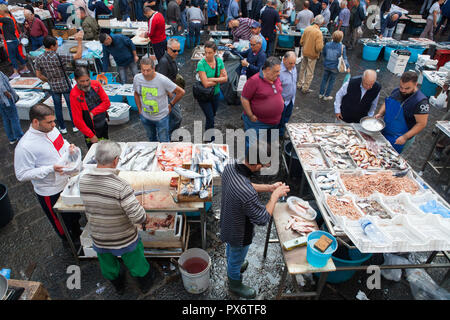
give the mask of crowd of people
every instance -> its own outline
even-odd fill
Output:
[[[256,291],[243,284],[241,274],[246,268],[245,258],[252,239],[253,224],[264,224],[268,222],[278,199],[289,192],[289,187],[280,182],[270,185],[253,185],[248,178],[267,164],[258,159],[256,163],[250,163],[249,154],[261,147],[260,131],[264,129],[278,129],[279,138],[285,136],[285,128],[294,110],[297,92],[312,94],[311,84],[315,74],[315,66],[321,56],[324,68],[318,99],[333,100],[332,94],[337,73],[351,73],[346,51],[353,49],[361,36],[368,0],[364,4],[357,0],[304,1],[302,9],[296,14],[293,0],[270,0],[263,6],[262,0],[198,1],[172,0],[165,6],[163,1],[133,1],[137,20],[148,19],[148,31],[141,35],[150,39],[155,57],[138,58],[134,44],[128,37],[99,29],[98,16],[118,14],[125,21],[131,14],[128,1],[115,1],[113,9],[101,0],[77,1],[72,2],[50,0],[42,5],[49,10],[55,23],[67,21],[71,7],[81,22],[81,31],[75,34],[76,52],[70,55],[57,53],[58,41],[34,14],[32,6],[25,10],[25,33],[30,37],[33,50],[42,46],[46,49],[34,62],[37,77],[49,84],[55,112],[41,103],[30,109],[30,128],[23,134],[14,104],[18,99],[5,74],[0,73],[0,109],[6,133],[11,144],[19,142],[15,150],[14,164],[17,178],[21,181],[31,181],[40,204],[58,235],[63,238],[64,232],[52,208],[68,180],[59,161],[65,152],[73,152],[74,148],[61,135],[68,133],[62,111],[62,100],[64,96],[71,117],[73,132],[81,131],[88,147],[97,142],[97,168],[92,173],[84,175],[80,182],[80,192],[91,220],[92,234],[103,276],[110,280],[119,292],[123,291],[124,277],[116,258],[120,255],[134,277],[138,277],[142,290],[147,291],[153,280],[153,273],[143,257],[142,244],[132,223],[144,223],[148,218],[134,196],[129,185],[117,177],[115,169],[120,155],[120,145],[108,140],[108,109],[111,103],[100,82],[92,79],[88,68],[78,67],[74,70],[75,87],[67,76],[65,66],[82,57],[82,40],[99,40],[103,47],[102,72],[110,71],[110,55],[116,63],[122,85],[131,82],[140,120],[150,141],[169,142],[173,131],[180,127],[182,119],[179,103],[185,94],[184,80],[179,73],[176,59],[180,51],[180,43],[176,38],[166,39],[166,24],[170,24],[173,35],[187,30],[190,46],[200,44],[200,31],[206,24],[212,32],[222,20],[234,41],[249,40],[249,49],[241,53],[230,44],[230,51],[242,59],[235,73],[247,77],[241,96],[243,128],[256,132],[248,140],[244,162],[228,164],[222,177],[221,239],[226,243],[229,289],[240,297],[253,298]],[[377,71],[367,69],[363,74],[352,77],[341,86],[335,95],[334,110],[337,122],[353,123],[368,115],[384,119],[386,125],[383,134],[398,152],[402,152],[427,125],[429,107],[427,98],[418,88],[418,75],[410,70],[400,77],[399,88],[394,90],[377,111],[382,84],[377,81]],[[215,127],[215,117],[219,107],[221,85],[230,81],[224,62],[217,54],[217,44],[213,41],[205,41],[205,55],[196,66],[197,79],[192,91],[205,117],[205,131]],[[19,40],[21,33],[14,18],[4,5],[0,5],[0,26],[14,71],[10,79],[29,72],[20,50]],[[302,35],[295,40],[294,48],[284,54],[281,60],[274,55],[276,32],[282,30],[281,19],[288,19]],[[382,36],[390,37],[401,15],[385,4],[381,32]],[[76,216],[62,214],[72,238],[79,238],[80,231]],[[258,192],[272,192],[269,203],[264,207],[257,198]],[[325,44],[321,28],[327,28],[332,34],[331,40]],[[434,27],[437,22],[432,6],[430,13]],[[103,221],[104,214],[114,215],[114,220]],[[112,233],[108,225],[120,227],[118,233]],[[100,204],[108,200],[108,212]],[[272,140],[269,134],[267,145]]]

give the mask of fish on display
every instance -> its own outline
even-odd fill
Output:
[[[176,167],[175,166],[174,170],[178,175],[192,179],[198,178],[202,178],[202,175],[196,172],[182,168]]]
[[[199,194],[200,191],[202,186],[202,180],[203,178],[198,177],[200,178],[195,178],[194,181],[194,187],[193,194]]]
[[[123,160],[120,164],[122,166],[126,164],[138,154],[141,152],[141,149],[136,149],[132,151],[127,154],[127,156],[125,156]]]

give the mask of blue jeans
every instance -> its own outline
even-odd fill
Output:
[[[20,123],[16,107],[14,103],[11,99],[8,99],[10,103],[10,107],[0,103],[0,114],[2,118],[3,124],[6,134],[10,142],[20,139],[23,135],[23,132]]]
[[[135,75],[139,73],[139,71],[136,63],[134,61],[129,64],[130,65],[124,66],[118,66],[120,78],[120,83],[123,84],[128,83],[127,80],[127,73],[128,69],[130,70],[132,75],[131,82],[132,84]]]
[[[256,137],[252,134],[248,136],[246,136],[246,148],[247,148],[252,144],[256,144],[258,139],[259,141],[260,130],[265,129],[267,129],[267,143],[271,143],[271,129],[277,129],[279,128],[279,124],[271,125],[273,124],[267,124],[262,122],[258,120],[256,122],[252,122],[248,116],[244,114],[242,116],[244,123],[244,130],[246,131],[251,130],[255,131],[256,135]]]
[[[31,37],[32,52],[40,48],[43,44],[43,36],[39,36],[41,37]]]
[[[392,35],[394,31],[395,27],[391,28],[385,28],[382,35],[384,36],[382,37],[392,37]]]
[[[281,118],[280,122],[280,126],[279,131],[280,129],[279,136],[282,137],[283,137],[285,133],[285,124],[288,123],[290,118],[292,114],[293,108],[294,105],[292,101],[289,104],[284,106],[284,109]]]
[[[209,129],[214,128],[214,118],[218,109],[219,105],[219,100],[220,94],[215,94],[212,100],[207,102],[198,102],[206,118],[205,127],[205,131]]]
[[[158,121],[150,120],[141,115],[140,116],[141,121],[145,129],[150,142],[157,142],[155,141],[164,142],[169,142],[169,115]]]
[[[140,0],[136,1],[134,1],[135,9],[136,19],[139,21],[145,21],[143,13],[143,2]]]
[[[227,269],[227,273],[230,278],[234,280],[241,280],[240,268],[243,263],[244,262],[249,249],[249,245],[242,247],[233,247],[227,243],[226,246]]]
[[[19,41],[17,40],[12,40],[14,41],[9,41],[7,42],[8,56],[14,69],[18,69],[19,67],[18,62],[22,65],[26,65],[27,61],[23,59],[19,52],[18,48],[19,46]]]
[[[195,46],[199,45],[200,41],[200,37],[201,23],[199,23],[189,22],[189,48],[195,47]]]
[[[325,92],[325,96],[330,96],[331,92],[333,89],[334,83],[337,75],[338,74],[328,69],[324,69],[323,77],[322,80],[320,88],[320,95],[324,95]],[[328,82],[328,87],[327,85]]]
[[[274,49],[275,41],[276,40],[267,40],[267,48],[266,53],[267,57],[271,56]]]
[[[187,27],[186,16],[186,10],[182,10],[180,15],[181,21],[182,24],[184,29],[186,30],[188,26]]]
[[[59,93],[51,92],[51,94],[54,104],[55,113],[58,125],[60,129],[66,129],[63,116],[62,105],[62,97],[63,95],[69,110],[69,114],[73,125],[73,120],[70,105],[70,94],[69,92],[65,93]]]

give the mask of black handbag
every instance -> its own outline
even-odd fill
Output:
[[[193,95],[195,99],[201,102],[211,101],[213,99],[215,90],[215,86],[209,87],[208,88],[204,87],[201,81],[196,81],[193,86]],[[216,65],[215,76],[217,79],[218,75],[218,67],[217,58],[215,56]]]

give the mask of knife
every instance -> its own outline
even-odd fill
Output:
[[[150,190],[136,191],[135,190],[134,195],[137,196],[153,192],[156,192],[160,190],[161,189],[148,189]]]

